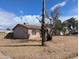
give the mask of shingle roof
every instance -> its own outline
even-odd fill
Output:
[[[35,29],[40,30],[41,28],[41,26],[32,25],[28,25],[18,24],[13,28],[13,30],[20,26],[25,28],[28,29]]]

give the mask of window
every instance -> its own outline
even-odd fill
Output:
[[[35,35],[36,35],[36,30],[32,30],[32,34]]]

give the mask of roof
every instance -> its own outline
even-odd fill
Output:
[[[28,29],[33,29],[40,30],[41,28],[41,26],[32,25],[28,25],[18,24],[12,29],[14,30],[18,27],[20,26],[21,27]]]

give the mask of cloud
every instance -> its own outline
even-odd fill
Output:
[[[19,23],[25,23],[33,25],[37,25],[35,24],[39,25],[40,25],[40,24],[37,18],[35,18],[40,16],[38,15],[23,15],[25,16],[21,16],[15,17],[14,21],[15,20]]]
[[[0,12],[0,28],[4,29],[9,28],[11,28],[16,24],[18,23],[13,19],[17,16],[13,13],[9,12],[8,12],[1,9]]]
[[[51,8],[51,11],[54,11],[59,8],[65,6],[67,1],[66,0],[62,2],[57,4]]]
[[[36,17],[39,17],[39,15],[30,15],[18,16],[15,14],[11,12],[8,12],[4,10],[1,8],[0,9],[0,28],[6,28],[10,27],[13,28],[16,24],[20,23],[21,24],[25,23],[33,25],[40,25],[40,24]],[[23,13],[23,11],[20,11],[20,13]]]
[[[4,11],[0,11],[0,25],[12,25],[16,23],[17,22],[13,20],[14,18],[15,16],[16,18],[16,15],[12,13]]]
[[[41,25],[37,18],[35,18],[40,16],[38,15],[31,15],[17,16],[16,14],[9,12],[0,10],[0,28],[4,28],[13,27],[17,24],[19,23],[22,24],[24,23],[34,25]],[[61,16],[60,19],[62,22],[72,17],[72,16]],[[73,16],[75,17],[78,19],[78,16],[76,15]],[[64,4],[64,3],[63,2],[63,4]]]

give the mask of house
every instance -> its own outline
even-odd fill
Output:
[[[40,38],[40,32],[41,26],[32,25],[28,25],[24,24],[25,25],[21,24],[17,24],[13,29],[13,38],[22,39],[27,39],[31,37],[32,36],[36,36],[37,34]]]

